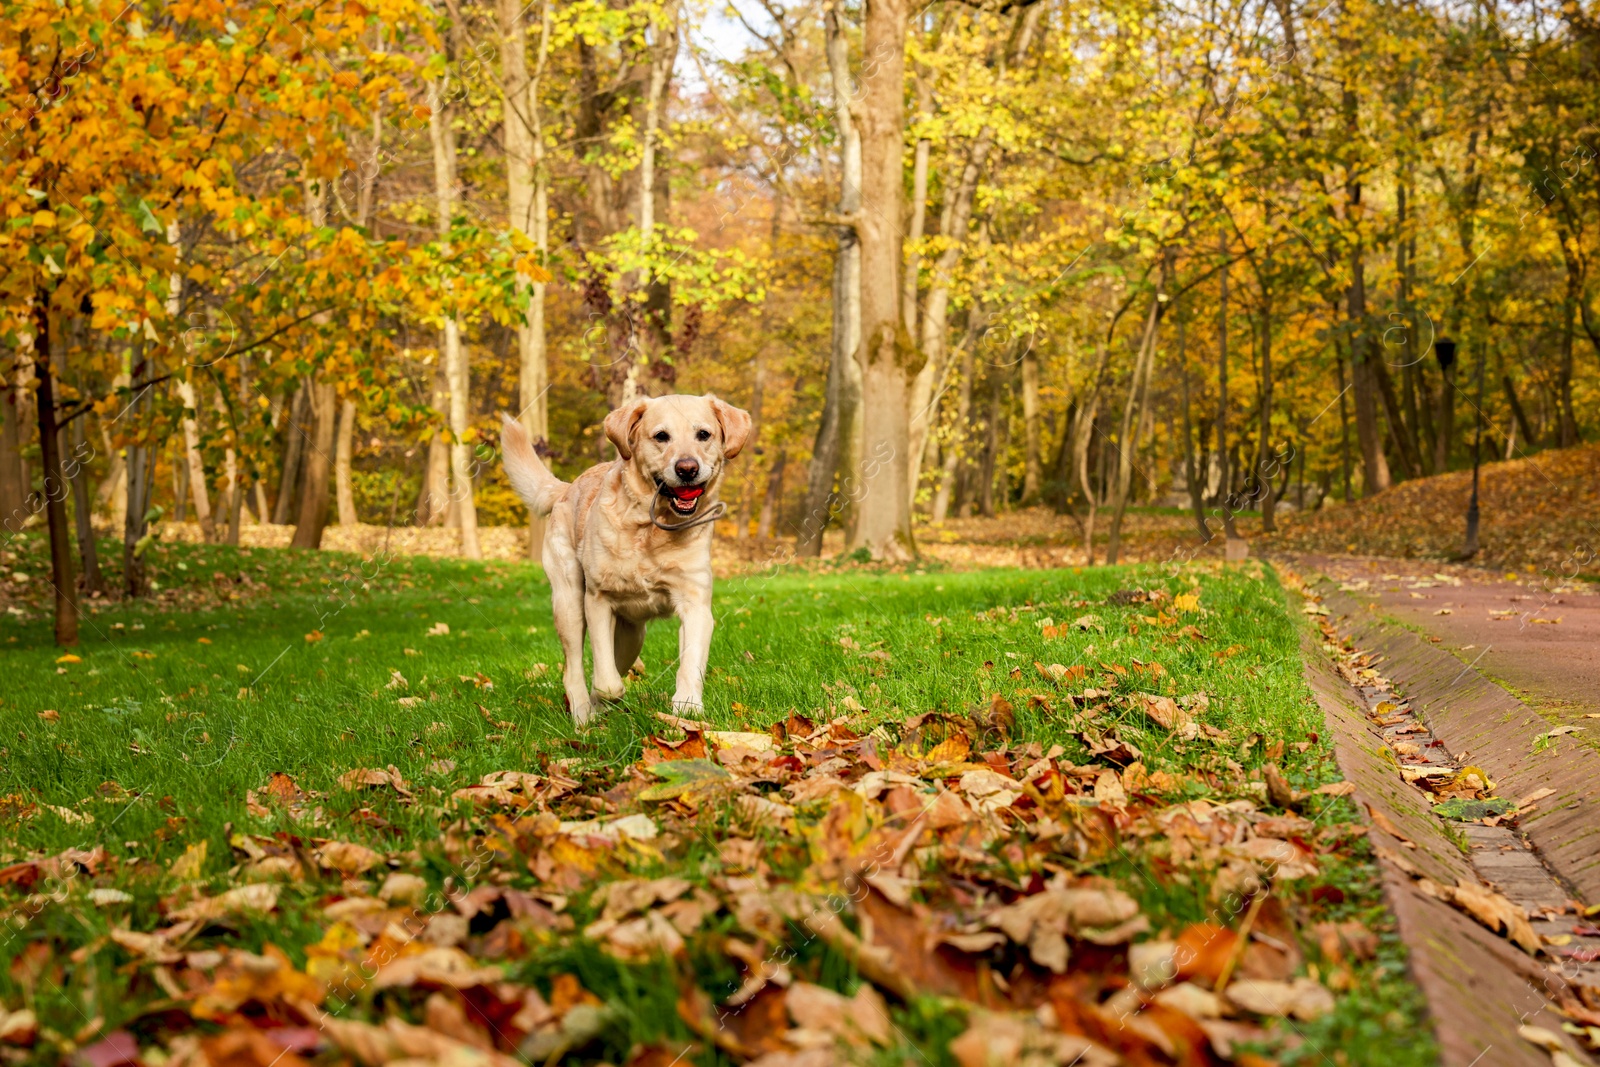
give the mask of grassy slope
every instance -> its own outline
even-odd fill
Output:
[[[1600,445],[1586,445],[1483,466],[1480,479],[1481,551],[1474,561],[1488,567],[1537,570],[1558,579],[1600,578]],[[1402,483],[1374,498],[1289,519],[1273,544],[1280,548],[1403,558],[1454,559],[1461,550],[1472,480],[1470,469]]]
[[[71,823],[48,811],[0,828],[12,855],[102,844],[117,857],[168,864],[196,840],[207,839],[214,885],[226,884],[227,826],[272,827],[245,814],[245,794],[281,770],[320,794],[332,821],[318,832],[394,852],[438,836],[436,805],[402,806],[381,793],[341,793],[335,780],[350,767],[395,765],[419,793],[457,788],[494,769],[536,769],[541,757],[571,757],[576,736],[563,710],[547,589],[536,567],[415,559],[386,562],[187,545],[171,548],[159,565],[172,582],[245,568],[278,590],[237,606],[170,614],[114,605],[86,621],[82,662],[58,668],[45,621],[1,621],[0,794],[89,813],[93,825]],[[1254,732],[1293,744],[1323,731],[1301,679],[1296,630],[1273,579],[1208,570],[1101,569],[1082,572],[893,573],[868,570],[749,577],[721,582],[706,717],[723,728],[763,728],[793,707],[805,711],[837,705],[848,692],[885,720],[943,707],[957,712],[1004,692],[1017,707],[1019,739],[1061,744],[1080,763],[1088,757],[1062,717],[1028,708],[1028,694],[1048,690],[1032,663],[1161,662],[1174,696],[1204,690],[1212,700],[1203,720],[1242,739]],[[1353,1062],[1428,1062],[1428,1039],[1411,1034],[1415,999],[1399,975],[1399,949],[1386,937],[1384,951],[1333,1015],[1305,1028],[1306,1053],[1341,1046]],[[670,688],[676,625],[655,626],[643,652],[649,674],[582,744],[587,755],[620,768],[636,759]],[[628,1007],[639,1027],[683,1035],[645,969],[618,968],[597,953],[566,946],[533,953],[520,972],[528,980],[576,968],[590,988]],[[1131,583],[1202,595],[1204,644],[1129,623],[1146,608],[1108,606],[1104,595]],[[1176,746],[1122,714],[1150,769],[1188,775],[1236,757],[1251,772],[1264,762],[1263,747]],[[1114,872],[1169,929],[1206,918],[1205,887],[1159,877],[1131,861]],[[1372,869],[1358,856],[1347,863],[1331,856],[1321,881],[1343,886],[1346,903],[1318,917],[1384,922]],[[90,911],[71,922],[49,913],[0,947],[0,963],[40,937],[71,945],[88,942],[115,917]],[[291,951],[321,935],[314,894],[276,922],[242,932],[245,946],[271,939]],[[103,950],[63,979],[76,998],[95,988],[111,1025],[134,1007],[116,1003],[113,953]],[[1291,781],[1303,788],[1338,777],[1326,740],[1281,757]],[[1105,627],[1046,640],[1037,623],[1048,615],[1060,624],[1092,612]],[[78,1009],[62,996],[39,1006],[49,1023],[70,1034]],[[840,961],[817,960],[813,977],[848,988],[854,979]],[[901,1022],[936,1043],[941,1023],[907,1008]],[[885,663],[841,647],[840,638],[891,654]],[[0,968],[0,996],[14,1005],[21,990]],[[156,916],[136,907],[132,925],[149,929]],[[410,682],[407,689],[384,689],[396,669]],[[427,770],[438,759],[457,763],[447,774]],[[140,796],[129,804],[109,782]],[[1217,795],[1196,780],[1194,795]],[[449,635],[427,635],[441,621]]]

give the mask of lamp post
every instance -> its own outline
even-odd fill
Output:
[[[1479,482],[1481,439],[1483,426],[1484,380],[1484,366],[1487,356],[1486,351],[1481,351],[1477,371],[1477,395],[1475,405],[1475,425],[1472,487],[1467,514],[1466,540],[1463,552],[1463,559],[1473,558],[1479,550]]]

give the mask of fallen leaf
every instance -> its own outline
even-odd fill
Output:
[[[315,854],[320,865],[327,869],[333,870],[346,877],[353,877],[365,872],[378,864],[382,859],[380,854],[371,849],[359,844],[340,841],[330,841],[319,848]]]
[[[850,1045],[861,1046],[868,1042],[885,1046],[892,1043],[891,1026],[887,1003],[869,983],[861,982],[852,998],[807,982],[795,982],[788,988],[785,1004],[791,1019],[799,1028],[831,1034]]]
[[[1403,833],[1399,829],[1388,816],[1385,812],[1369,804],[1366,807],[1370,819],[1374,826],[1384,833],[1406,844],[1411,844],[1410,839]]]
[[[1142,711],[1164,729],[1171,731],[1182,728],[1190,722],[1190,715],[1170,697],[1145,694],[1134,694],[1134,699]]]
[[[346,772],[339,777],[338,782],[342,788],[352,791],[364,788],[377,788],[390,787],[403,798],[411,799],[412,794],[397,768],[391,764],[384,770],[365,768],[356,768]]]
[[[1263,980],[1240,977],[1230,983],[1225,992],[1226,999],[1241,1009],[1262,1015],[1277,1017],[1291,1016],[1302,1021],[1311,1021],[1333,1010],[1335,1003],[1333,995],[1323,986],[1313,979],[1301,977],[1286,981]]]
[[[684,799],[689,800],[732,784],[732,776],[724,767],[705,759],[664,760],[648,768],[661,782],[646,788],[639,793],[639,799],[646,801],[661,801],[671,799]]]
[[[1469,822],[1478,821],[1490,815],[1505,815],[1520,806],[1508,798],[1491,798],[1482,800],[1454,797],[1433,806],[1432,812],[1441,817],[1457,821]]]
[[[971,1013],[966,1031],[949,1043],[950,1053],[961,1067],[1042,1067],[1059,1064],[1074,1067],[1109,1067],[1124,1062],[1120,1056],[1085,1037],[1046,1029],[1035,1017],[1025,1014],[1002,1014],[980,1011]]]
[[[1026,946],[1034,961],[1058,974],[1065,972],[1068,960],[1067,937],[1108,945],[1126,942],[1135,934],[1148,928],[1148,920],[1141,914],[1137,901],[1121,890],[1111,886],[1067,887],[1054,886],[995,910],[988,918],[988,924],[1003,931],[1017,944]]]

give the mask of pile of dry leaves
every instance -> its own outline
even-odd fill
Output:
[[[621,773],[575,761],[552,761],[536,773],[498,772],[438,800],[441,836],[417,850],[385,854],[362,844],[314,837],[326,802],[279,775],[251,795],[250,812],[308,832],[233,833],[230,889],[212,894],[199,879],[206,852],[198,845],[168,870],[117,869],[101,852],[65,854],[0,870],[13,918],[48,907],[113,909],[112,933],[83,952],[119,952],[139,1013],[115,1032],[43,1033],[26,1011],[0,1021],[0,1047],[55,1046],[96,1067],[135,1062],[293,1067],[305,1061],[507,1063],[601,1053],[660,1066],[710,1050],[767,1067],[821,1066],[916,1042],[896,1023],[898,1005],[934,1001],[966,1021],[948,1048],[961,1065],[1261,1063],[1334,1005],[1356,962],[1376,952],[1377,937],[1356,923],[1318,922],[1318,904],[1340,891],[1314,882],[1324,861],[1361,837],[1361,827],[1324,817],[1349,808],[1328,795],[1297,793],[1270,764],[1262,781],[1185,778],[1147,770],[1137,747],[1095,724],[1108,702],[1126,698],[1158,728],[1207,743],[1202,700],[1053,692],[1080,727],[1089,762],[1012,740],[1014,712],[1003,697],[967,715],[924,714],[859,733],[849,720],[815,721],[794,713],[766,733],[723,732],[674,716]],[[572,972],[519,981],[528,963],[577,942],[677,979],[675,1037],[620,1043],[626,1022]],[[308,907],[321,939],[292,950],[241,951],[238,933]],[[431,803],[393,768],[349,771],[341,788],[389,793],[397,804]],[[128,885],[142,877],[161,886],[158,926],[131,929]],[[844,961],[862,981],[849,997],[820,984],[819,953]],[[1151,903],[1171,891],[1204,902],[1205,921],[1174,921]],[[1084,681],[1041,665],[1040,674],[1064,687]],[[61,963],[38,958],[41,976]]]

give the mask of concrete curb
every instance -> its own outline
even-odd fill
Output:
[[[1586,903],[1600,902],[1600,752],[1569,738],[1556,738],[1553,750],[1534,753],[1535,738],[1551,729],[1550,723],[1500,686],[1482,677],[1466,664],[1352,596],[1331,590],[1325,582],[1317,590],[1357,645],[1374,654],[1373,666],[1409,698],[1453,755],[1468,754],[1464,762],[1484,768],[1495,781],[1500,795],[1518,798],[1545,787],[1557,790],[1519,824],[1551,869]]]
[[[1332,732],[1340,770],[1356,787],[1355,802],[1382,813],[1415,847],[1370,824],[1369,837],[1379,858],[1386,898],[1395,914],[1400,935],[1407,946],[1411,971],[1427,1002],[1445,1067],[1549,1067],[1551,1055],[1518,1037],[1517,1027],[1529,1022],[1559,1031],[1560,1015],[1540,1014],[1550,1007],[1557,980],[1540,963],[1452,907],[1420,891],[1402,865],[1408,863],[1436,881],[1449,886],[1464,878],[1476,883],[1479,876],[1430,811],[1422,793],[1402,781],[1392,764],[1379,757],[1384,742],[1369,724],[1347,684],[1338,676],[1309,629],[1302,629],[1304,675]]]

